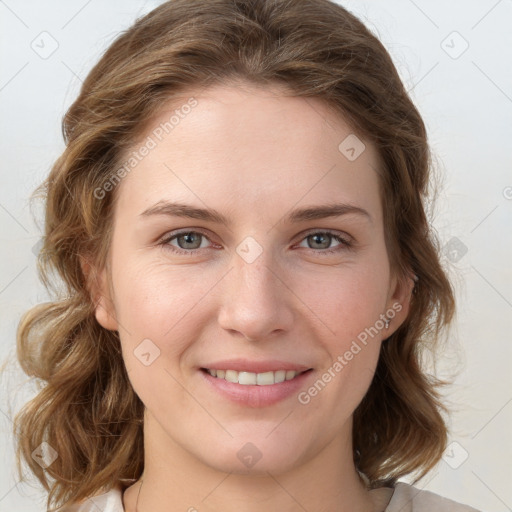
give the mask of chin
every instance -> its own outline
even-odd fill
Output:
[[[245,435],[243,439],[239,438],[231,440],[223,449],[218,443],[216,449],[205,453],[198,454],[205,464],[219,471],[243,475],[268,476],[268,473],[275,474],[286,472],[297,466],[298,460],[298,450],[290,445],[283,447],[279,440],[271,441],[264,436],[251,438]]]

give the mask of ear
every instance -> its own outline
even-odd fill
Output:
[[[410,304],[415,283],[416,277],[411,271],[407,277],[394,275],[391,280],[391,284],[387,301],[386,308],[387,313],[390,320],[389,328],[386,331],[386,337],[390,336],[397,330],[407,317],[410,309]]]
[[[118,323],[115,314],[114,305],[108,284],[106,268],[99,270],[91,263],[87,257],[81,256],[80,261],[81,268],[86,279],[87,287],[91,300],[94,305],[95,315],[96,319],[101,326],[109,330],[118,331]]]

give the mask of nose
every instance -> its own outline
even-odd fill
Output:
[[[218,316],[219,325],[232,334],[253,341],[261,341],[290,330],[294,323],[294,316],[292,306],[293,294],[287,286],[283,273],[266,257],[265,252],[250,264],[235,254],[233,260],[233,267],[224,280],[220,310]]]

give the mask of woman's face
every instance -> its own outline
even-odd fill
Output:
[[[410,290],[393,279],[386,251],[376,169],[379,164],[376,151],[368,141],[357,139],[348,125],[318,100],[281,96],[278,89],[218,86],[184,96],[164,108],[126,160],[132,157],[119,184],[110,257],[113,293],[108,292],[107,275],[103,270],[97,319],[105,328],[119,330],[124,360],[131,383],[146,407],[146,419],[164,454],[183,452],[205,464],[227,472],[282,471],[312,459],[333,441],[346,442],[351,432],[352,414],[370,386],[382,343],[406,317]],[[209,375],[204,369],[231,370],[223,377]],[[307,372],[283,382],[293,369]],[[336,206],[338,215],[325,215],[322,209]],[[383,320],[385,312],[393,319],[386,330]]]

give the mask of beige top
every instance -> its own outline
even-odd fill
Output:
[[[395,486],[389,502],[384,512],[481,512],[471,507],[451,500],[438,495],[429,491],[419,489],[403,482],[398,482]],[[122,492],[119,487],[115,487],[110,491],[87,500],[83,503],[61,508],[59,512],[124,512],[122,497]]]

